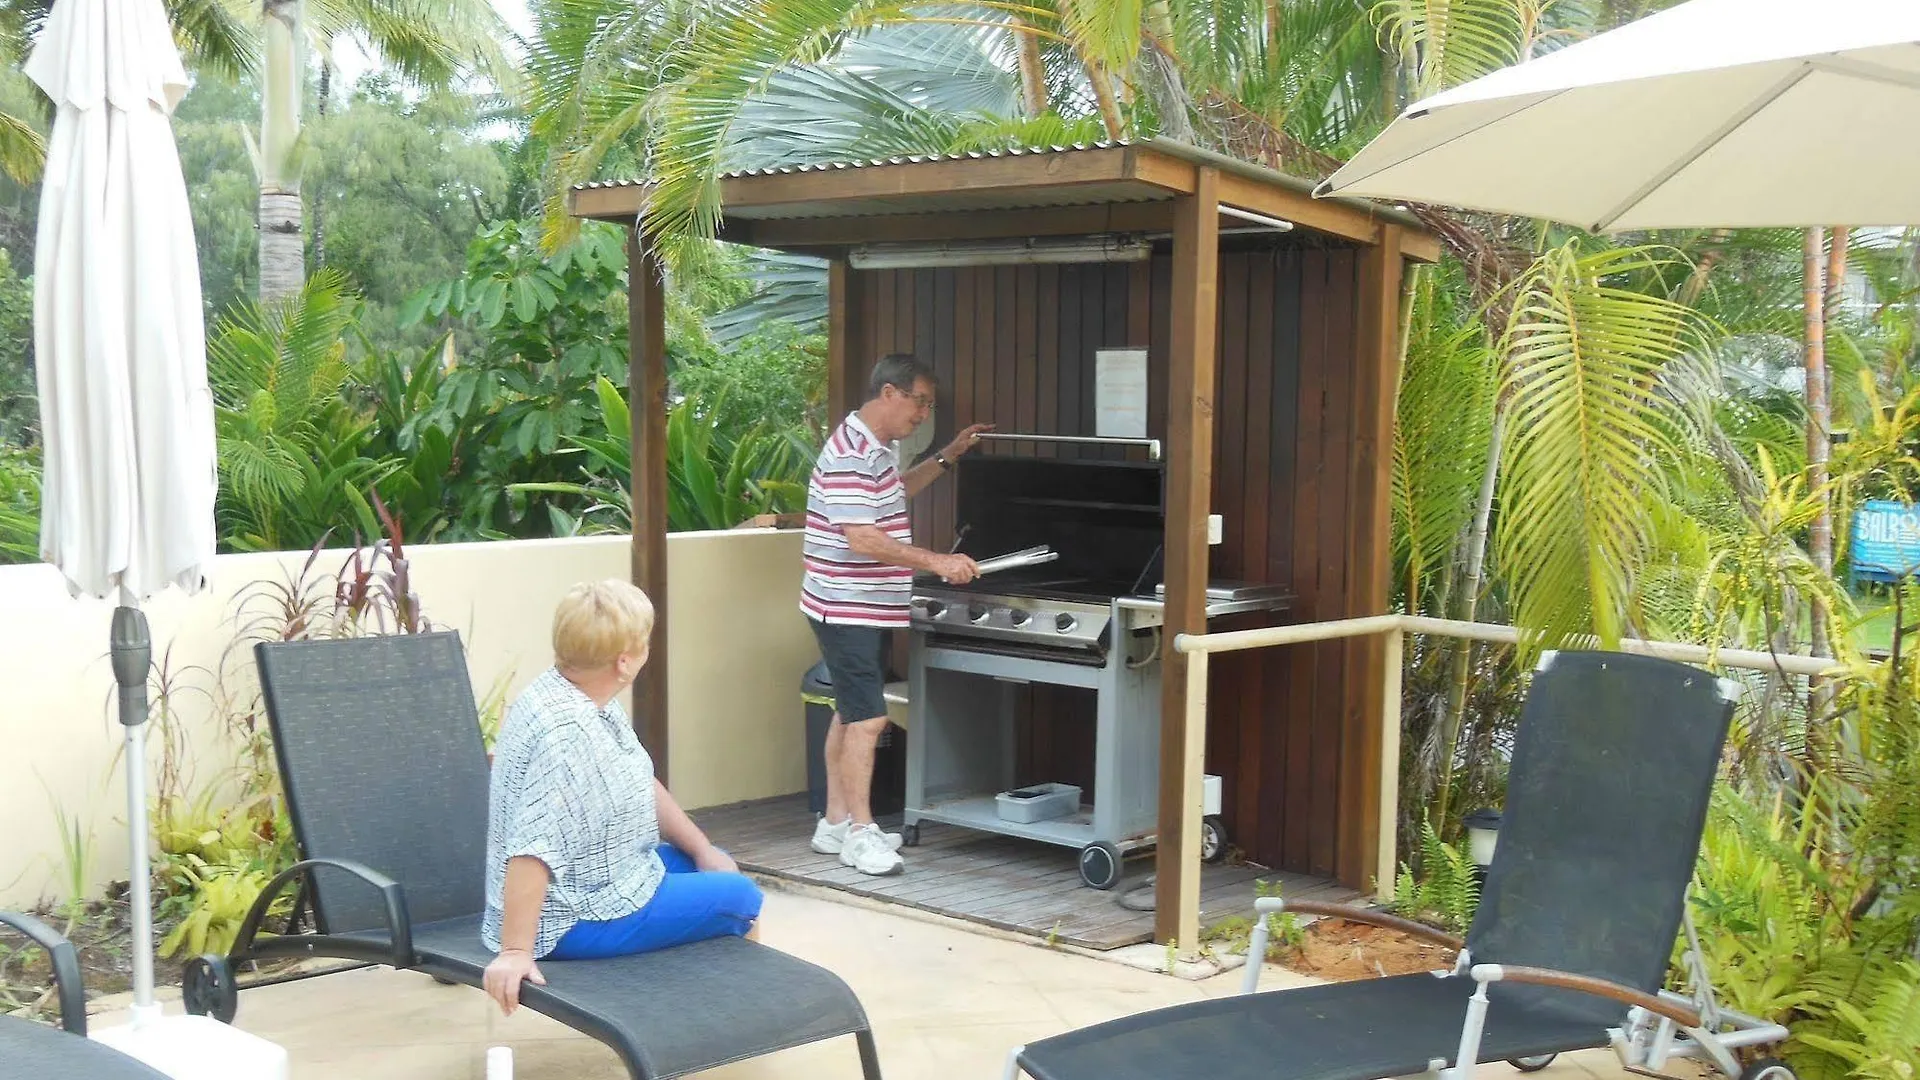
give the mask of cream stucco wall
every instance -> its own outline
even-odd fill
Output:
[[[669,678],[672,789],[689,808],[800,791],[806,786],[799,681],[819,655],[797,608],[800,534],[766,530],[674,534],[668,541]],[[58,573],[45,565],[0,566],[0,904],[16,906],[59,894],[63,871],[56,804],[95,841],[87,876],[95,888],[126,873],[125,786],[118,762],[122,735],[112,713],[112,676],[106,653],[110,603],[69,597]],[[415,589],[430,621],[461,633],[478,696],[501,684],[512,695],[551,661],[548,636],[552,606],[567,586],[582,579],[628,574],[628,539],[616,537],[425,546],[409,549]],[[215,780],[234,757],[236,744],[222,733],[219,702],[251,691],[251,658],[233,645],[248,597],[263,603],[261,588],[297,577],[306,553],[223,556],[216,560],[209,592],[189,598],[172,589],[146,605],[157,654],[174,681],[192,790]],[[346,554],[326,553],[311,580],[332,575]]]

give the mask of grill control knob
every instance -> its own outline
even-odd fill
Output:
[[[991,614],[991,609],[984,605],[975,604],[970,606],[968,612],[970,621],[976,624],[985,623]]]
[[[1010,623],[1015,627],[1021,627],[1028,623],[1031,618],[1031,614],[1025,610],[1017,609],[1010,610]]]
[[[1057,615],[1054,620],[1057,632],[1062,633],[1071,632],[1077,625],[1077,619],[1071,614],[1063,612]]]
[[[937,620],[942,617],[947,608],[946,604],[940,601],[928,600],[923,604],[923,610],[928,618]]]

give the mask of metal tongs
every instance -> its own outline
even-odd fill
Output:
[[[1054,561],[1059,558],[1059,553],[1051,549],[1050,545],[1043,544],[1015,552],[978,561],[976,565],[981,575],[998,571],[1042,564]]]

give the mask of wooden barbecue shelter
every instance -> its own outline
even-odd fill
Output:
[[[1146,349],[1146,434],[1165,445],[1165,635],[1384,614],[1389,600],[1390,461],[1402,332],[1404,276],[1413,263],[1437,261],[1439,242],[1404,211],[1360,200],[1312,198],[1309,182],[1170,140],[1151,140],[771,169],[733,174],[722,179],[719,239],[828,260],[830,418],[835,421],[860,404],[871,365],[885,352],[911,352],[935,365],[940,388],[932,447],[976,420],[1019,432],[1094,435],[1095,350]],[[1392,881],[1397,734],[1382,731],[1384,643],[1375,637],[1221,654],[1208,666],[1205,741],[1186,727],[1188,657],[1166,648],[1162,678],[1156,939],[1165,942],[1181,931],[1180,894],[1195,888],[1201,808],[1187,779],[1204,771],[1222,777],[1222,813],[1235,844],[1252,861],[1370,891]],[[637,722],[664,775],[668,768],[666,678],[666,367],[660,264],[639,224],[651,188],[646,181],[586,183],[570,192],[571,214],[629,228],[631,371],[634,435],[634,578],[657,602],[655,657],[635,689]],[[1018,747],[1025,776],[1086,780],[1091,716],[1035,686]],[[1205,589],[1218,577],[1286,586],[1287,610],[1240,624],[1205,619]],[[943,550],[955,527],[950,484],[934,483],[913,505],[915,542]],[[1112,448],[982,446],[975,453],[1107,454]],[[1124,260],[1104,257],[1122,243],[1151,244],[1151,253]],[[1077,243],[1090,253],[1082,263],[1057,248]],[[1219,542],[1209,544],[1209,514],[1221,518]],[[1054,245],[1053,258],[1016,257]]]

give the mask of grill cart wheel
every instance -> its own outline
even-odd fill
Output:
[[[1556,1059],[1557,1054],[1545,1054],[1536,1056],[1508,1059],[1508,1063],[1520,1072],[1527,1073],[1535,1072],[1545,1069]]]
[[[1792,1068],[1778,1058],[1766,1057],[1754,1061],[1742,1070],[1739,1080],[1798,1080],[1797,1075]]]
[[[1097,841],[1081,849],[1079,860],[1079,871],[1084,885],[1099,890],[1110,890],[1118,883],[1121,871],[1121,854],[1116,845],[1106,841]]]
[[[921,840],[919,823],[902,825],[902,844],[906,847],[918,847]]]
[[[182,997],[185,1010],[191,1015],[209,1016],[223,1023],[232,1023],[237,1010],[237,987],[229,965],[224,957],[206,953],[190,960],[183,970]]]
[[[1206,863],[1218,863],[1225,857],[1228,846],[1228,834],[1222,818],[1216,815],[1208,815],[1202,820],[1201,843],[1200,850],[1202,861]]]

